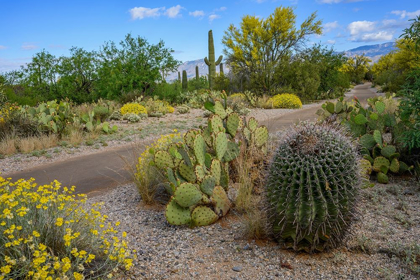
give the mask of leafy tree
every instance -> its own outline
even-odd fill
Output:
[[[101,97],[112,99],[118,98],[123,93],[139,90],[146,93],[156,82],[163,80],[162,73],[167,73],[171,71],[175,71],[180,63],[172,57],[172,50],[165,48],[163,40],[156,44],[149,44],[144,38],[138,37],[134,38],[129,33],[121,43],[119,48],[114,42],[107,42],[102,48],[99,54],[101,64],[98,73],[98,89]]]
[[[310,34],[322,34],[321,21],[317,19],[316,13],[313,13],[301,24],[300,29],[296,29],[296,16],[292,7],[278,7],[268,18],[264,19],[254,16],[248,16],[243,17],[239,29],[231,24],[225,34],[222,41],[225,46],[224,52],[233,72],[243,77],[248,77],[252,88],[260,91],[267,92],[277,86],[276,79],[274,75],[276,69],[281,62],[282,58],[299,49],[304,43]]]
[[[70,49],[71,55],[70,57],[61,57],[58,69],[59,76],[58,85],[60,90],[60,94],[62,97],[66,97],[78,103],[90,102],[96,99],[94,83],[98,80],[97,70],[98,72],[98,62],[97,53],[93,51],[91,52],[85,50],[81,48],[73,47]]]
[[[351,82],[356,83],[361,83],[366,74],[369,70],[369,63],[372,61],[368,58],[363,54],[364,55],[357,55],[353,57],[348,58],[347,62],[342,66],[340,70],[344,73],[346,73],[350,78]]]

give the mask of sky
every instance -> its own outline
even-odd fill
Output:
[[[222,54],[223,50],[222,40],[224,33],[231,24],[239,27],[242,17],[250,14],[264,19],[274,12],[275,8],[289,6],[295,9],[297,27],[314,11],[323,23],[323,35],[314,35],[308,38],[307,46],[318,43],[333,47],[337,51],[347,50],[360,46],[394,41],[411,22],[408,20],[420,15],[420,2],[413,0],[251,0],[176,1],[162,0],[149,1],[141,0],[134,1],[130,0],[74,0],[70,1],[58,0],[0,0],[0,73],[16,69],[29,62],[34,55],[43,49],[56,56],[68,56],[71,46],[80,47],[88,51],[97,50],[107,41],[121,42],[128,33],[145,38],[150,44],[156,44],[161,40],[165,41],[165,46],[174,50],[173,54],[175,58],[182,61],[195,60],[208,56],[208,31],[213,29],[216,56]]]

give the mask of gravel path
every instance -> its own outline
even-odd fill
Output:
[[[127,232],[133,249],[138,250],[138,259],[132,271],[121,279],[304,279],[418,279],[401,259],[395,256],[396,249],[403,250],[407,245],[419,242],[420,230],[419,207],[420,199],[418,186],[412,181],[403,181],[399,179],[387,185],[378,184],[373,188],[362,190],[359,219],[353,224],[353,233],[341,248],[326,253],[311,255],[283,250],[274,242],[248,240],[241,238],[241,216],[232,211],[229,215],[211,226],[197,228],[177,227],[169,225],[165,220],[163,207],[153,208],[143,205],[134,185],[130,184],[122,186],[103,195],[89,199],[90,203],[104,201],[103,212],[114,221],[121,221],[120,229]]]

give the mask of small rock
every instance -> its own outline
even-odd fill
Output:
[[[252,250],[251,246],[248,244],[246,244],[243,249],[244,250]]]
[[[236,272],[241,272],[242,271],[242,267],[238,266],[236,266],[231,269]]]

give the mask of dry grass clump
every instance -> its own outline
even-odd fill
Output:
[[[10,155],[16,153],[17,150],[16,147],[17,142],[15,137],[7,135],[0,143],[0,154],[5,155]]]
[[[16,141],[17,147],[20,152],[25,153],[29,153],[35,150],[39,150],[51,148],[56,146],[58,142],[58,138],[57,135],[51,134],[49,135],[42,135],[38,137],[17,138]]]
[[[69,133],[69,134],[66,138],[69,142],[71,145],[76,146],[80,145],[83,141],[84,140],[83,136],[83,132],[81,130],[77,129],[72,129]]]

